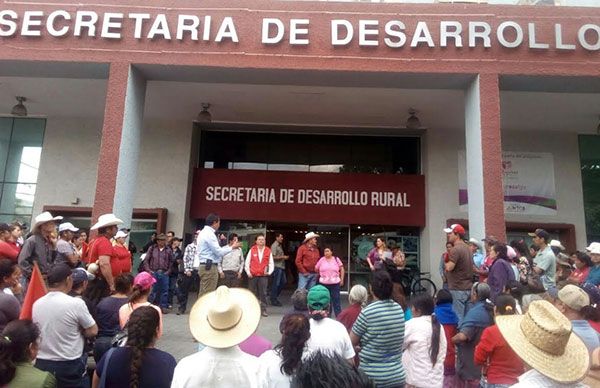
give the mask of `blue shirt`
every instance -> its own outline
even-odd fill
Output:
[[[227,245],[223,247],[220,247],[216,234],[216,230],[206,224],[198,235],[197,242],[196,262],[200,264],[205,264],[207,260],[211,260],[215,265],[221,262],[223,256],[232,251],[231,246]]]
[[[596,265],[591,268],[588,276],[586,280],[585,279],[585,283],[590,283],[596,286],[600,286],[600,265]]]
[[[473,261],[476,268],[480,268],[483,263],[485,258],[483,254],[481,253],[482,252],[476,251],[473,256]]]
[[[174,357],[168,353],[154,348],[148,348],[144,350],[142,358],[141,367],[139,371],[139,387],[170,388],[175,368],[177,363]],[[127,347],[114,348],[107,369],[106,386],[113,388],[129,388],[131,372],[131,348]],[[107,351],[97,365],[96,372],[101,379],[104,369],[104,364],[107,358]]]
[[[598,334],[591,326],[586,320],[571,320],[572,327],[572,331],[583,341],[587,348],[590,353],[596,348],[600,347],[600,338]]]

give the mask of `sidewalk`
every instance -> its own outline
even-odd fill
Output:
[[[194,341],[189,328],[189,314],[177,316],[174,312],[163,316],[163,335],[156,347],[173,355],[178,361],[182,358],[196,352],[198,348],[198,343]],[[263,336],[272,342],[273,346],[279,343],[281,336],[279,332],[279,324],[284,314],[291,309],[291,301],[290,303],[291,290],[286,290],[281,295],[280,300],[283,305],[282,307],[268,306],[268,317],[262,317],[257,331],[259,335]],[[196,300],[196,293],[190,293],[189,310],[193,305]],[[347,306],[347,295],[341,295],[343,309]]]

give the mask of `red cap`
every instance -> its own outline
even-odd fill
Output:
[[[462,235],[466,234],[465,229],[459,224],[452,224],[449,228],[445,228],[444,231],[446,233],[453,233]]]

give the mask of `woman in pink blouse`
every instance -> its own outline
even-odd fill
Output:
[[[331,305],[333,308],[336,318],[341,312],[340,289],[344,284],[344,273],[345,275],[343,264],[339,258],[334,256],[331,248],[325,246],[324,251],[324,256],[320,258],[315,267],[315,269],[319,274],[319,284],[323,285],[329,290],[331,298]]]

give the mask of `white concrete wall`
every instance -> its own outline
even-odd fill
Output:
[[[38,178],[38,182],[33,211],[34,216],[40,213],[44,205],[72,206],[71,202],[76,198],[80,198],[80,203],[76,206],[89,207],[93,206],[96,185],[97,167],[102,125],[102,119],[89,119],[48,117],[47,119]]]
[[[183,234],[188,212],[186,205],[188,186],[188,178],[192,138],[192,121],[153,121],[144,123],[138,169],[137,188],[134,203],[134,208],[168,208],[167,230],[173,230],[179,237]]]
[[[102,119],[96,119],[54,118],[50,117],[47,121],[37,191],[34,206],[34,216],[40,213],[44,205],[72,206],[71,201],[77,197],[81,198],[78,206],[87,207],[93,206],[96,184],[97,166],[102,126]],[[167,229],[182,235],[187,218],[186,201],[188,189],[188,176],[191,150],[192,122],[167,122],[153,121],[144,123],[141,145],[134,208],[168,208]]]
[[[426,179],[427,225],[421,236],[422,269],[432,271],[432,277],[436,282],[440,281],[438,270],[440,256],[444,252],[446,235],[442,230],[446,224],[446,220],[452,218],[468,219],[467,213],[459,211],[458,198],[458,150],[465,150],[465,132],[436,130],[431,131],[424,136],[423,169]],[[508,151],[548,152],[553,154],[557,205],[557,216],[528,216],[513,214],[506,214],[506,221],[529,222],[556,222],[574,224],[576,229],[577,245],[580,250],[586,245],[585,220],[577,134],[573,132],[519,132],[503,132],[503,150]]]

